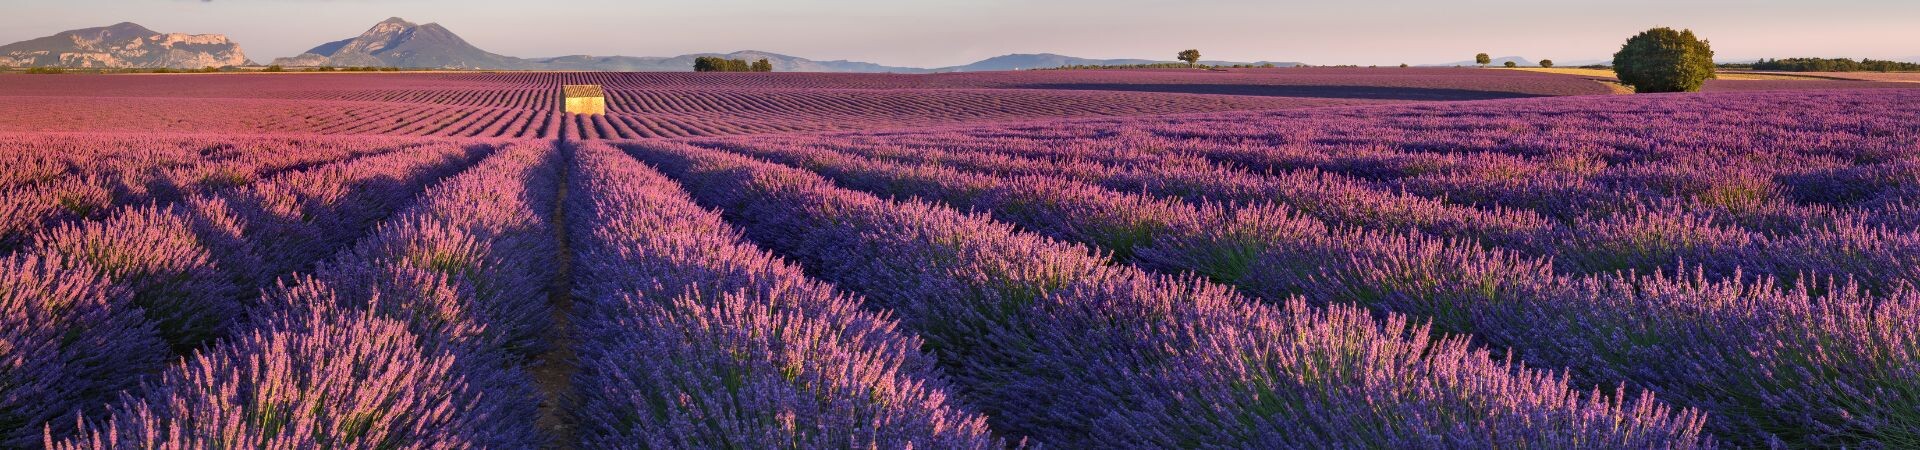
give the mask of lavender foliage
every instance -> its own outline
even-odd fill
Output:
[[[487,378],[493,372],[485,359],[460,358],[458,347],[410,332],[407,323],[370,313],[316,313],[276,317],[232,342],[196,356],[166,372],[142,397],[126,396],[105,420],[94,421],[77,437],[48,444],[49,449],[348,448],[353,449],[400,448],[437,449],[535,447],[523,422],[497,398],[522,380]],[[338,302],[325,287],[307,286],[287,294],[316,302]]]
[[[1675,411],[1644,395],[1634,399],[1579,393],[1557,375],[1512,367],[1457,339],[1429,342],[1427,330],[1395,315],[1383,326],[1356,308],[1313,309],[1296,300],[1278,308],[1258,304],[1210,282],[1145,274],[1066,245],[973,216],[922,203],[895,203],[837,188],[819,176],[732,155],[668,144],[635,144],[627,149],[690,186],[696,197],[723,208],[756,240],[800,258],[802,263],[900,313],[908,326],[920,332],[970,398],[976,399],[997,430],[1026,435],[1051,446],[1332,446],[1447,447],[1533,444],[1686,447],[1710,445],[1700,433],[1703,417],[1692,411]]]
[[[594,448],[840,447],[998,448],[1006,446],[988,433],[984,418],[957,405],[928,357],[919,353],[920,341],[903,333],[889,317],[860,309],[860,300],[804,276],[799,269],[745,243],[718,215],[698,207],[673,182],[605,144],[588,143],[575,148],[571,191],[578,292],[573,318],[580,337],[581,371],[574,382],[581,392],[582,446]]]
[[[1568,368],[1582,384],[1623,385],[1709,412],[1719,437],[1747,446],[1904,446],[1915,441],[1913,384],[1888,375],[1914,371],[1910,299],[1920,272],[1913,208],[1911,92],[1884,91],[1559,100],[1128,119],[805,137],[777,141],[705,140],[696,144],[767,158],[821,173],[846,186],[886,195],[922,198],[972,210],[1057,238],[1094,245],[1145,268],[1202,274],[1276,302],[1296,295],[1429,319],[1441,330],[1470,334],[1536,366]]]
[[[0,260],[0,448],[30,448],[39,443],[46,425],[70,423],[80,410],[99,411],[99,406],[120,390],[133,386],[141,375],[159,369],[167,359],[167,347],[125,292],[83,262],[56,256],[17,256]]]
[[[53,448],[341,447],[352,448],[534,448],[542,443],[541,433],[533,429],[535,395],[513,349],[515,335],[488,330],[538,330],[546,317],[537,292],[545,280],[534,275],[538,260],[552,254],[543,218],[533,211],[542,186],[557,187],[555,154],[549,144],[512,145],[464,174],[439,182],[360,244],[321,265],[316,275],[288,278],[254,309],[249,333],[196,354],[137,391],[124,394],[103,417],[81,422],[79,435],[47,442]],[[394,189],[404,191],[410,183],[427,184],[455,152],[420,155],[332,175],[396,173]],[[351,210],[333,226],[290,237],[351,233],[351,223],[381,217],[381,197],[401,193],[376,190],[327,205],[335,211]],[[293,190],[338,187],[353,181],[323,178]],[[509,252],[488,253],[496,245]],[[330,243],[304,243],[322,249]]]

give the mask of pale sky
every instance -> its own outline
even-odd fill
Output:
[[[257,62],[296,54],[321,43],[353,36],[391,15],[419,23],[438,22],[483,49],[511,56],[531,57],[573,54],[651,56],[757,49],[820,60],[847,59],[899,66],[930,67],[957,65],[1008,53],[1057,53],[1081,57],[1170,59],[1181,49],[1198,47],[1209,60],[1262,60],[1371,65],[1440,63],[1465,60],[1477,52],[1567,62],[1608,58],[1630,34],[1655,26],[1690,28],[1710,40],[1721,60],[1806,56],[1920,60],[1920,0],[1611,0],[1607,1],[1439,0],[1357,0],[1292,2],[1269,0],[665,0],[643,1],[591,0],[0,0],[0,43],[30,39],[62,31],[132,21],[161,32],[227,33]]]

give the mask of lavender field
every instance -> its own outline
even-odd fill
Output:
[[[1920,88],[1864,81],[1717,81],[1705,93],[1622,95],[1587,77],[1499,69],[1315,69],[1030,71],[923,75],[579,73],[0,75],[0,448],[105,449],[138,448],[1920,448]],[[560,85],[604,85],[607,115],[563,113]]]

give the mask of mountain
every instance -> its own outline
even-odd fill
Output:
[[[1491,64],[1487,65],[1491,67],[1503,67],[1505,62],[1514,62],[1521,67],[1532,67],[1538,64],[1523,57],[1515,56],[1508,56],[1504,57],[1493,58]],[[1462,61],[1440,64],[1429,64],[1421,65],[1421,67],[1448,67],[1457,66],[1470,67],[1479,65],[1471,60]],[[1556,66],[1568,66],[1571,62],[1562,62],[1556,61]]]
[[[1047,53],[1037,54],[1011,54],[990,58],[966,65],[932,69],[936,72],[963,72],[1038,69],[1080,65],[1109,66],[1172,63],[1179,62],[1142,59],[1090,59]],[[1288,67],[1301,65],[1297,62],[1276,62],[1262,61],[1258,62],[1200,61],[1200,64],[1213,65],[1254,65],[1271,64],[1281,67]]]
[[[435,23],[419,25],[394,17],[381,22],[356,37],[323,44],[295,57],[275,59],[273,64],[287,66],[370,66],[448,69],[533,69],[535,65],[523,59],[494,54],[475,47],[446,28]]]
[[[1144,59],[1090,59],[1047,53],[1038,54],[1012,54],[994,57],[965,65],[942,68],[937,70],[964,72],[1017,70],[1047,68],[1078,65],[1124,65],[1149,64],[1161,62]]]
[[[820,61],[766,52],[746,51],[723,54],[705,53],[666,57],[601,56],[577,55],[530,59],[500,55],[477,48],[444,27],[435,23],[417,24],[395,17],[378,23],[359,36],[319,45],[298,56],[275,59],[272,64],[287,66],[368,66],[445,69],[608,71],[691,71],[694,59],[703,56],[717,56],[745,60],[769,59],[776,71],[791,72],[926,72],[925,69],[885,66],[869,63],[845,61]]]
[[[50,36],[0,46],[0,65],[16,66],[84,68],[169,68],[192,69],[210,67],[252,65],[237,44],[220,34],[205,34],[159,33],[128,21],[110,26],[66,31]]]
[[[357,37],[324,43],[296,57],[274,59],[273,64],[300,67],[325,66],[369,66],[442,69],[598,71],[691,71],[696,57],[711,56],[747,60],[768,59],[777,72],[827,72],[908,73],[992,71],[1049,68],[1072,65],[1129,65],[1173,62],[1141,59],[1090,59],[1051,54],[1016,54],[997,57],[965,65],[933,69],[890,66],[846,60],[821,61],[761,51],[742,51],[730,53],[703,53],[664,57],[606,56],[574,55],[539,58],[519,58],[487,52],[472,45],[438,24],[430,23],[418,25],[396,17],[380,22]],[[1264,64],[1269,62],[1244,63],[1221,61],[1201,61],[1207,65]],[[1296,66],[1295,62],[1270,62],[1277,66]]]
[[[730,53],[708,53],[690,54],[671,57],[592,56],[576,55],[529,60],[549,70],[655,71],[691,71],[695,57],[712,56],[752,61],[763,58],[767,58],[777,72],[848,72],[871,73],[926,73],[929,69],[887,66],[870,63],[839,60],[831,61],[820,61],[768,52],[754,51],[742,51]]]

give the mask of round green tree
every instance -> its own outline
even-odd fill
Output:
[[[1538,65],[1543,68],[1551,68],[1554,66],[1554,62],[1550,59],[1544,59],[1539,61]]]
[[[1191,66],[1197,64],[1201,56],[1200,52],[1196,49],[1189,49],[1179,52],[1177,56],[1178,59],[1185,62]]]
[[[1475,56],[1475,63],[1484,66],[1491,63],[1491,56],[1485,53],[1480,53]]]
[[[1649,30],[1630,38],[1613,58],[1613,69],[1622,84],[1633,87],[1637,93],[1686,92],[1698,91],[1704,81],[1715,77],[1713,53],[1708,42],[1697,38],[1691,30],[1678,31],[1663,27]]]
[[[1505,67],[1510,68],[1514,68],[1518,66],[1517,62],[1513,61],[1506,61],[1504,64]]]

